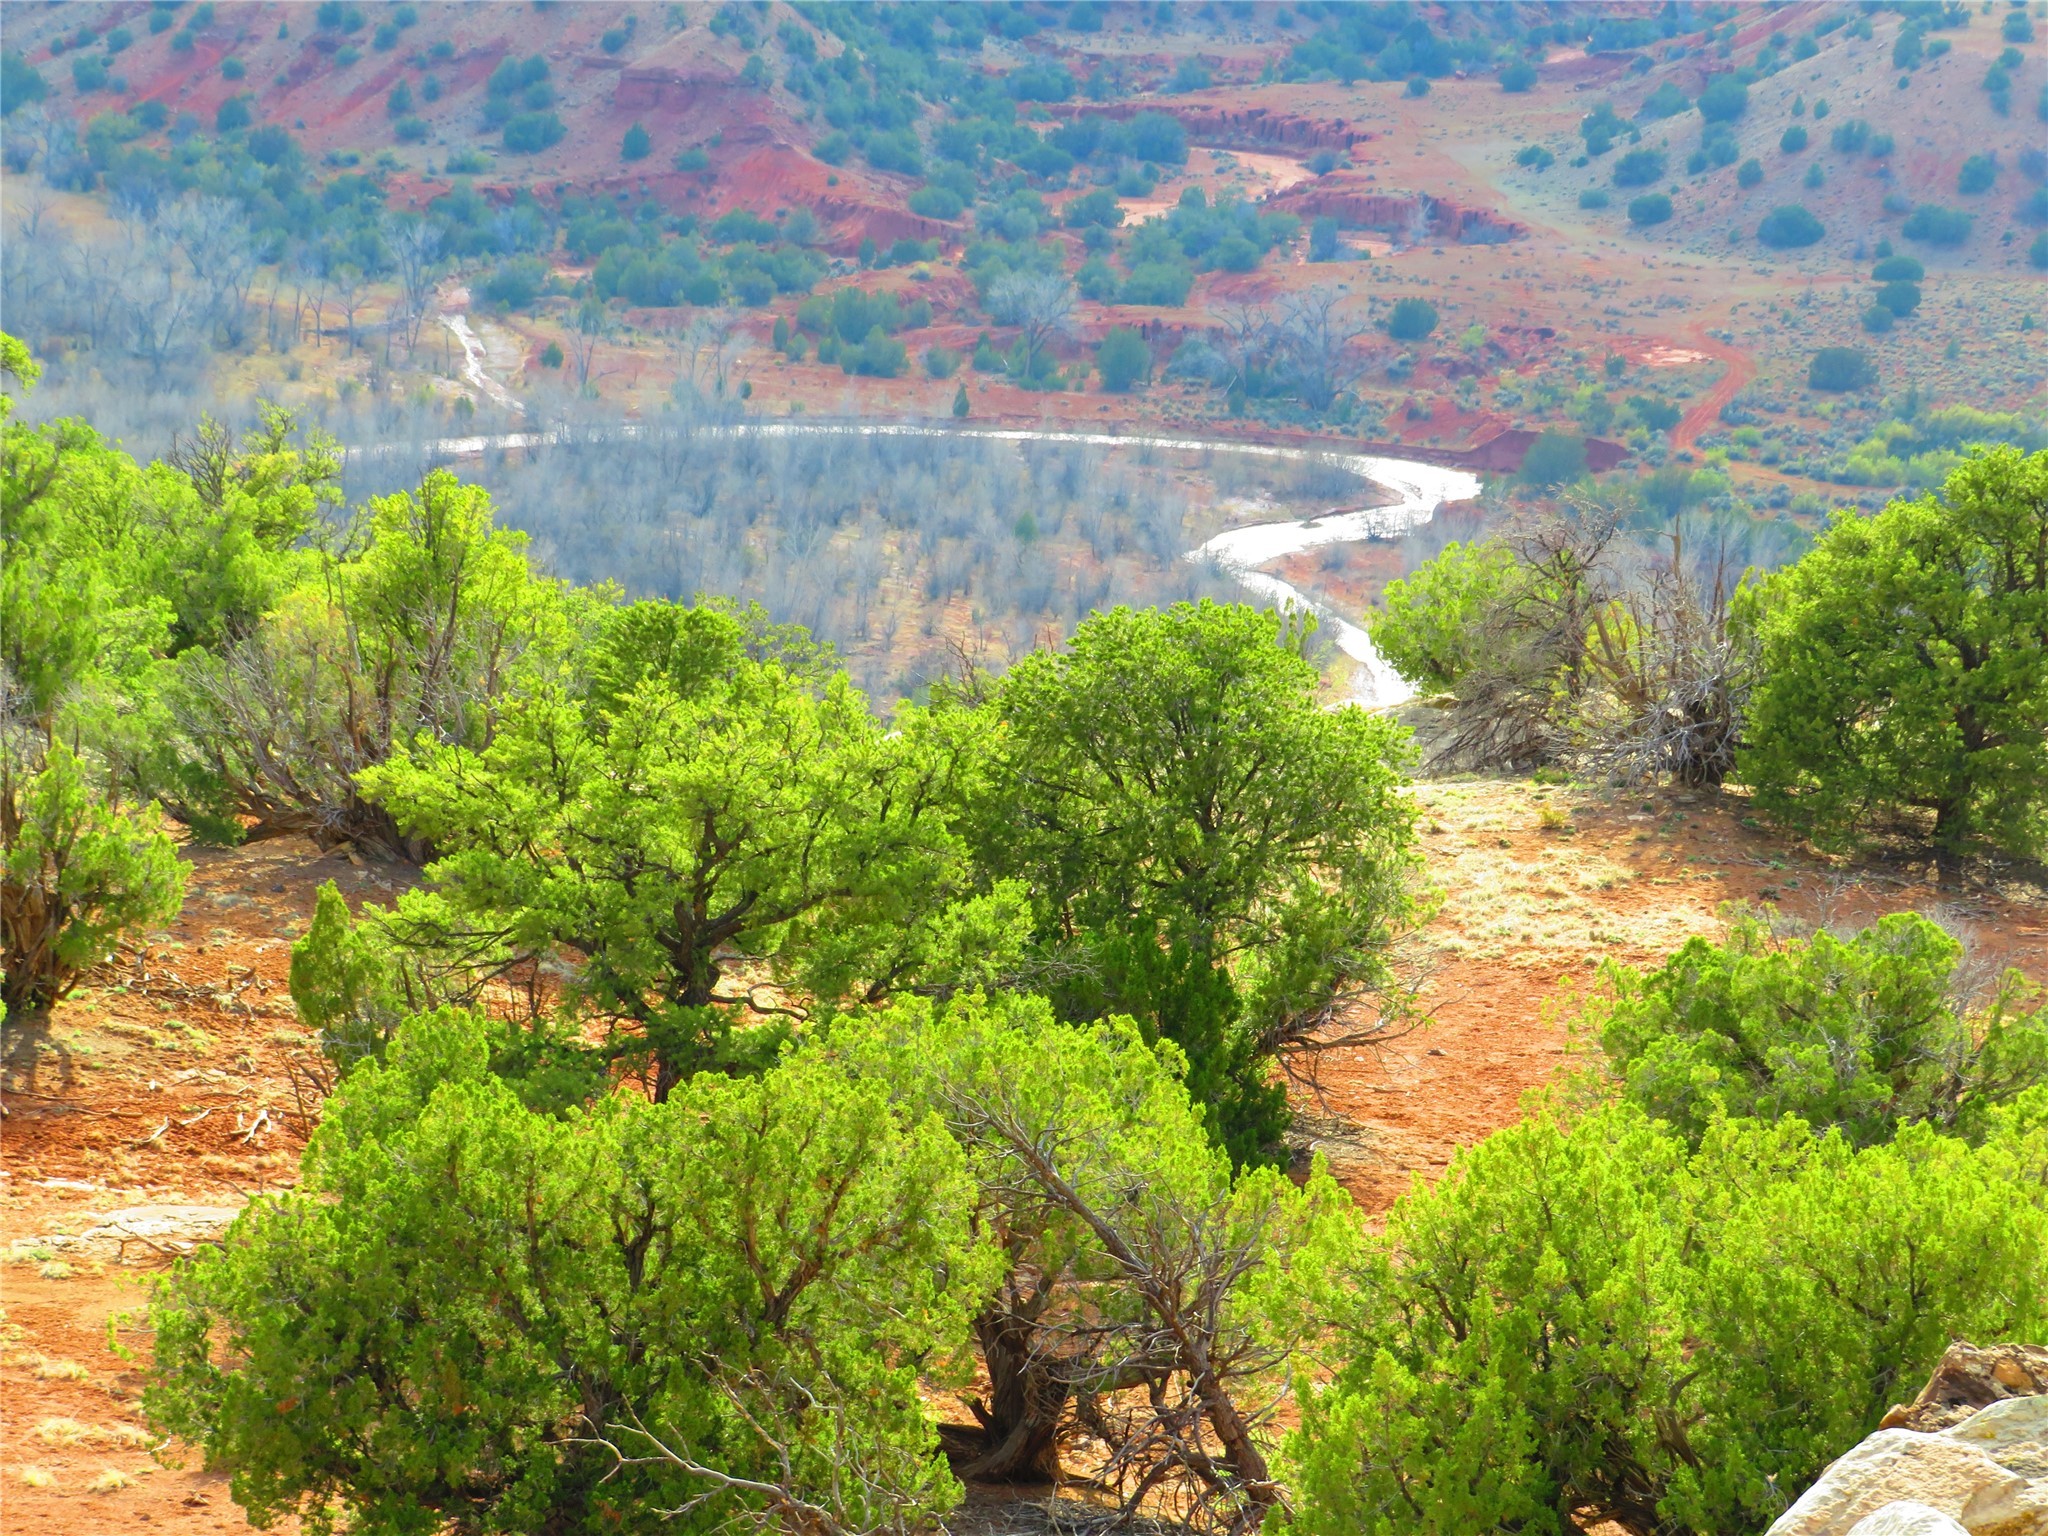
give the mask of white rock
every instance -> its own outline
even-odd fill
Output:
[[[2048,1536],[2048,1396],[2036,1395],[2009,1399],[1986,1406],[1966,1421],[1941,1432],[1941,1436],[1984,1452],[2021,1480],[2019,1486],[1978,1490],[1960,1512],[1960,1519],[1973,1536]]]
[[[1979,1446],[1994,1457],[2009,1449],[2030,1446],[2048,1447],[2048,1395],[2032,1395],[2006,1399],[1986,1406],[1961,1423],[1940,1432],[1941,1437]]]
[[[2027,1480],[2002,1466],[1977,1446],[1944,1435],[1885,1429],[1874,1434],[1840,1457],[1770,1529],[1769,1536],[1845,1536],[1859,1521],[1897,1501],[1912,1500],[1966,1524],[1965,1511],[1970,1506],[1989,1511],[2025,1499]]]
[[[1968,1529],[1950,1516],[1925,1504],[1913,1501],[1897,1501],[1862,1519],[1849,1531],[1848,1536],[1970,1536]]]
[[[13,1242],[15,1252],[45,1250],[79,1258],[152,1262],[189,1253],[200,1244],[219,1240],[227,1226],[240,1214],[240,1208],[187,1205],[150,1205],[123,1209],[106,1214],[95,1225],[78,1234],[51,1233]]]

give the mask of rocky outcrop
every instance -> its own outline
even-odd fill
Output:
[[[1916,1401],[1893,1409],[1880,1429],[1837,1460],[1771,1528],[1767,1536],[2048,1536],[2048,1355],[2048,1348],[2011,1345],[1982,1349],[1961,1343],[1951,1348]]]
[[[80,1234],[55,1232],[13,1242],[9,1256],[18,1258],[36,1254],[55,1255],[64,1259],[149,1264],[185,1256],[201,1245],[218,1241],[229,1224],[240,1214],[240,1207],[181,1205],[151,1205],[110,1211]]]
[[[614,90],[613,105],[623,111],[643,111],[678,110],[702,105],[708,97],[738,93],[743,89],[731,74],[723,72],[685,71],[663,66],[635,66],[622,69]]]
[[[1472,209],[1425,194],[1398,193],[1362,188],[1339,177],[1327,177],[1295,187],[1270,200],[1270,205],[1308,220],[1324,216],[1335,218],[1341,228],[1380,231],[1402,244],[1418,244],[1427,241],[1473,244],[1501,243],[1526,235],[1524,227],[1484,209]]]
[[[1529,450],[1540,434],[1532,429],[1510,428],[1496,434],[1468,450],[1462,462],[1463,466],[1484,472],[1512,474],[1520,470]],[[1596,438],[1586,438],[1584,444],[1588,469],[1596,473],[1603,473],[1614,468],[1629,456],[1629,451],[1624,445]]]
[[[1879,1424],[1881,1429],[1903,1428],[1929,1433],[1958,1425],[1982,1408],[2013,1397],[2048,1394],[2048,1347],[2013,1344],[1978,1347],[1959,1342],[1949,1348],[1920,1394],[1911,1403],[1893,1407]]]
[[[1229,107],[1206,103],[1145,100],[1141,102],[1064,104],[1051,109],[1055,116],[1098,116],[1124,121],[1140,112],[1165,112],[1180,122],[1192,142],[1203,146],[1310,153],[1324,149],[1341,152],[1372,137],[1340,118],[1318,119],[1256,107]]]

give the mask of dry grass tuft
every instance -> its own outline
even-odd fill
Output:
[[[96,1493],[110,1493],[125,1489],[133,1485],[133,1480],[126,1474],[116,1469],[109,1468],[104,1470],[87,1485],[88,1491]]]
[[[90,1373],[88,1368],[78,1362],[69,1360],[41,1358],[34,1367],[34,1374],[38,1379],[47,1380],[76,1381],[88,1379]]]
[[[28,1464],[20,1469],[19,1476],[22,1483],[31,1488],[48,1488],[54,1486],[56,1481],[54,1475],[42,1467]]]
[[[55,1417],[42,1420],[32,1433],[47,1445],[69,1448],[90,1444],[137,1448],[145,1447],[153,1443],[152,1435],[137,1426],[125,1424],[93,1426],[71,1418]]]

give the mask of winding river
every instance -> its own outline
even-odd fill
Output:
[[[1352,697],[1369,708],[1387,708],[1411,698],[1414,689],[1391,668],[1363,628],[1261,568],[1289,555],[1328,544],[1394,538],[1428,523],[1443,504],[1477,497],[1481,488],[1476,474],[1403,459],[1240,441],[1014,428],[929,426],[915,424],[777,420],[733,423],[709,429],[713,433],[789,438],[826,435],[970,438],[1008,442],[1072,443],[1115,448],[1143,447],[1163,451],[1232,454],[1283,461],[1330,463],[1386,490],[1396,498],[1388,505],[1313,518],[1246,525],[1219,533],[1183,556],[1190,561],[1215,563],[1249,592],[1276,604],[1314,612],[1344,653],[1358,663]],[[444,439],[433,448],[448,457],[474,457],[486,451],[537,448],[559,439],[545,431]],[[482,347],[459,315],[442,318],[465,347],[465,375],[499,403],[517,404],[482,368]]]
[[[1299,551],[1330,544],[1394,538],[1428,523],[1442,504],[1478,497],[1480,480],[1471,473],[1413,461],[1356,454],[1335,454],[1288,445],[1018,428],[959,428],[880,423],[814,423],[778,421],[737,424],[720,430],[789,437],[802,435],[941,436],[1016,442],[1076,443],[1096,446],[1232,454],[1281,460],[1329,462],[1393,493],[1393,504],[1305,519],[1257,524],[1226,530],[1186,553],[1184,559],[1217,564],[1249,591],[1279,605],[1311,611],[1333,632],[1338,647],[1358,664],[1353,697],[1370,708],[1387,708],[1412,698],[1414,690],[1383,658],[1364,629],[1260,568]]]

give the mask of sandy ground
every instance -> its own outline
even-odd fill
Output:
[[[389,899],[403,877],[284,841],[228,853],[193,849],[186,912],[132,961],[60,1007],[47,1029],[8,1036],[4,1170],[0,1169],[0,1267],[5,1312],[0,1344],[0,1531],[75,1536],[121,1529],[192,1533],[245,1529],[225,1485],[175,1446],[156,1451],[136,1412],[150,1341],[141,1316],[153,1275],[256,1191],[290,1182],[314,1106],[304,1095],[311,1046],[285,994],[290,939],[304,930],[320,881],[335,878],[352,901]],[[1569,998],[1605,957],[1652,963],[1692,934],[1719,932],[1723,902],[1773,900],[1791,915],[1836,921],[1938,905],[1994,956],[2048,980],[2048,901],[1936,884],[1929,868],[1827,866],[1746,825],[1738,797],[1611,793],[1483,778],[1419,784],[1429,873],[1442,905],[1409,947],[1428,1020],[1415,1034],[1379,1051],[1343,1051],[1322,1062],[1318,1090],[1299,1093],[1304,1130],[1371,1217],[1381,1214],[1415,1178],[1435,1178],[1458,1150],[1519,1117],[1525,1098],[1570,1062]]]

